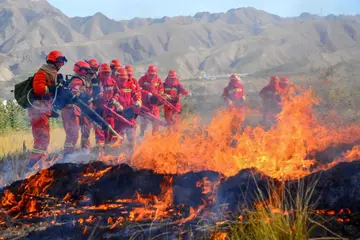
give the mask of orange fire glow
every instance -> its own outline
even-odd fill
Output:
[[[138,148],[132,161],[135,167],[152,169],[160,173],[183,173],[191,171],[210,170],[222,173],[226,176],[233,176],[241,170],[248,168],[256,168],[269,176],[280,179],[296,179],[308,175],[315,160],[308,158],[309,154],[318,151],[322,151],[328,147],[341,143],[352,143],[360,139],[360,125],[355,125],[334,128],[331,124],[325,123],[317,119],[312,109],[313,105],[318,103],[312,95],[312,90],[308,90],[303,93],[294,97],[284,104],[283,110],[278,116],[278,125],[267,131],[259,126],[246,128],[243,133],[239,133],[233,136],[230,130],[231,123],[233,116],[224,110],[219,111],[207,127],[200,125],[197,119],[185,120],[179,124],[179,131],[165,131],[153,136],[148,136]],[[337,161],[353,161],[360,155],[359,147],[354,147],[353,152],[349,153],[346,158],[342,158]],[[232,139],[236,139],[239,144],[235,147],[229,144]],[[334,165],[328,165],[316,170],[328,168]]]

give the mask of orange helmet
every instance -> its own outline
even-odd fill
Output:
[[[90,66],[93,70],[94,69],[98,70],[99,66],[99,62],[95,59],[91,59],[87,61],[87,62]]]
[[[90,66],[87,62],[83,61],[80,61],[76,62],[73,69],[75,73],[81,76],[85,76],[87,74],[91,72],[91,70]]]
[[[131,65],[127,65],[126,64],[125,69],[129,75],[132,75],[134,71],[133,67]]]
[[[157,74],[157,70],[156,66],[153,65],[149,65],[147,72],[149,74]]]
[[[115,59],[113,59],[110,63],[110,65],[111,69],[115,69],[122,66],[121,65],[121,64],[119,60]]]
[[[53,50],[55,51],[52,51],[48,54],[46,58],[46,62],[56,63],[60,63],[63,62],[63,63],[67,62],[67,60],[65,56],[59,51]]]
[[[121,67],[119,68],[117,68],[115,74],[115,75],[120,77],[121,78],[126,78],[126,79],[128,78],[128,74],[126,70],[127,69],[125,69]]]
[[[177,78],[177,74],[175,70],[170,70],[168,73],[168,77],[171,78]]]
[[[104,63],[100,65],[99,69],[99,73],[106,72],[110,73],[111,71],[110,65],[105,63]]]

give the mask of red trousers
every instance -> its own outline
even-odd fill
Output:
[[[49,120],[50,112],[47,110],[39,110],[35,108],[31,107],[28,110],[28,112],[32,129],[32,133],[34,140],[33,148],[29,159],[35,161],[40,160],[45,160],[47,153],[47,149],[49,145],[50,141],[50,133]],[[34,102],[33,104],[39,107],[44,108],[48,106],[44,103],[38,103]]]
[[[81,116],[80,120],[81,128],[81,148],[86,150],[90,148],[90,136],[91,130],[93,126],[92,122],[86,117],[85,116]]]
[[[164,116],[166,121],[168,125],[172,125],[173,128],[177,129],[177,124],[180,117],[180,112],[178,112],[171,108],[166,106],[164,106]],[[176,108],[180,110],[182,109],[180,108]]]
[[[152,114],[157,117],[160,117],[160,108],[157,106],[153,106],[143,105],[148,108],[149,108],[151,114]],[[142,118],[141,121],[140,125],[140,129],[141,135],[144,135],[146,129],[149,122],[149,120]],[[152,134],[155,134],[159,129],[159,124],[153,122],[152,125]]]
[[[106,130],[102,130],[98,127],[96,125],[95,130],[95,136],[96,144],[99,146],[104,146],[102,145],[107,144],[114,143],[117,139],[117,137],[115,136],[110,132]],[[104,119],[112,128],[115,128],[115,121],[114,117],[110,116],[105,116]]]
[[[76,146],[77,141],[79,137],[80,123],[80,115],[75,112],[74,107],[70,107],[68,106],[63,109],[61,114],[62,116],[63,125],[66,135],[65,143],[64,144],[64,153],[70,153],[74,151]]]

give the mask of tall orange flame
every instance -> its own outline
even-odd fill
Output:
[[[149,168],[161,173],[183,173],[191,171],[210,170],[219,172],[227,176],[231,176],[246,168],[255,168],[274,178],[291,179],[296,179],[309,174],[310,168],[314,163],[315,159],[308,159],[309,152],[322,151],[331,146],[340,143],[352,143],[360,139],[360,125],[354,125],[335,129],[332,125],[325,123],[320,123],[313,112],[312,107],[318,102],[313,96],[311,89],[291,98],[284,105],[283,110],[278,116],[278,125],[267,131],[259,126],[246,128],[243,133],[232,135],[231,130],[232,114],[224,110],[220,110],[208,126],[200,126],[198,119],[185,120],[179,124],[179,131],[165,131],[153,136],[147,137],[137,150],[134,156],[133,163],[137,168]],[[231,146],[230,142],[234,139],[238,140],[237,146]]]

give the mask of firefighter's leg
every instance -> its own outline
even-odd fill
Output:
[[[173,110],[170,108],[166,106],[164,106],[164,116],[165,120],[169,125],[172,124],[173,120]]]
[[[81,116],[81,148],[85,150],[89,150],[90,148],[90,136],[91,130],[93,126],[91,122],[87,117],[83,116]]]
[[[158,123],[154,123],[153,121],[152,126],[152,133],[153,135],[157,133],[159,129],[160,125]],[[160,108],[158,107],[154,107],[152,111],[152,113],[155,117],[160,118]]]
[[[30,121],[32,129],[32,133],[34,140],[33,148],[31,152],[29,160],[28,167],[33,167],[38,161],[42,161],[46,159],[47,150],[50,140],[50,136],[49,119],[48,115],[42,113],[35,109],[29,109],[29,113]]]
[[[64,145],[64,153],[67,154],[72,153],[75,149],[77,141],[79,137],[80,123],[80,117],[76,115],[75,114],[73,108],[64,108],[62,111],[62,116],[63,124],[66,135],[66,139]]]
[[[142,137],[144,136],[147,126],[149,123],[150,122],[146,119],[145,118],[141,118],[140,121],[140,132],[139,136]]]

